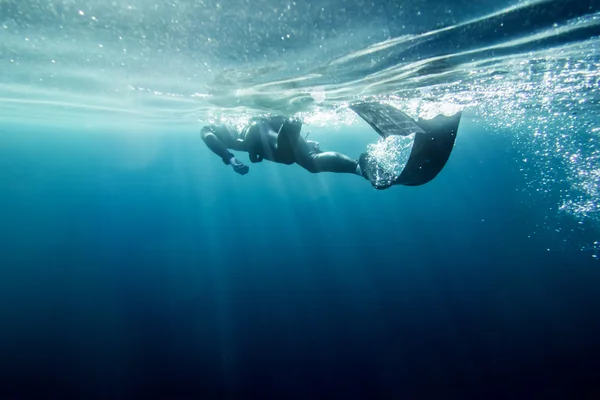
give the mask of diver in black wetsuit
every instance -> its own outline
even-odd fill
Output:
[[[409,157],[400,173],[390,171],[389,167],[367,152],[361,153],[358,161],[336,152],[321,152],[317,142],[307,140],[300,135],[302,124],[299,120],[278,116],[267,118],[255,118],[240,132],[233,127],[225,125],[208,125],[202,128],[201,133],[202,138],[211,151],[220,156],[226,165],[232,165],[235,172],[245,176],[249,171],[249,167],[237,159],[229,150],[248,151],[252,163],[260,162],[264,159],[283,164],[297,164],[312,173],[325,172],[356,174],[368,180],[375,189],[382,190],[394,185],[415,186],[423,185],[435,178],[444,167],[453,149],[462,114],[460,110],[451,116],[439,115],[430,120],[420,119],[416,120],[391,105],[377,102],[363,102],[354,104],[349,107],[368,123],[384,141],[393,136],[405,137],[414,135]]]
[[[229,150],[248,152],[251,163],[260,162],[264,159],[278,163],[290,165],[295,163],[312,173],[327,172],[355,174],[364,176],[358,162],[341,153],[321,151],[317,142],[307,140],[300,135],[302,125],[300,121],[279,116],[266,118],[255,118],[240,132],[232,126],[211,124],[203,127],[201,131],[201,137],[210,150],[221,158],[226,165],[232,165],[235,172],[245,176],[249,171],[249,167],[237,159]]]

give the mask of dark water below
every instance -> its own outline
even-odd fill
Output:
[[[299,398],[331,397],[360,398],[593,398],[599,389],[598,349],[600,298],[600,268],[593,256],[574,245],[598,235],[566,215],[554,217],[555,229],[543,229],[556,202],[551,194],[528,191],[515,150],[504,136],[476,132],[477,124],[465,120],[448,166],[432,183],[419,188],[396,187],[380,193],[355,176],[313,175],[292,167],[257,164],[245,178],[232,173],[204,148],[194,132],[176,135],[150,134],[139,140],[120,133],[26,131],[15,127],[3,133],[1,161],[0,246],[1,398]],[[358,150],[336,139],[325,140],[326,146]]]

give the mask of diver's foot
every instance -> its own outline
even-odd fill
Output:
[[[360,176],[364,176],[362,174],[361,166],[360,168],[360,163],[357,161],[356,163],[355,174]]]
[[[359,158],[359,160],[357,166],[357,174],[361,175],[362,176],[367,180],[371,180],[368,174],[368,153],[362,153]]]
[[[391,184],[382,182],[376,178],[377,166],[374,161],[371,161],[368,153],[362,153],[359,158],[359,161],[357,171],[360,169],[362,175],[365,179],[369,180],[373,188],[378,190],[382,190],[387,188],[391,186]]]

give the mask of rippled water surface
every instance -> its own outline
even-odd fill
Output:
[[[16,119],[32,116],[41,123],[70,123],[74,115],[92,124],[107,123],[104,117],[134,119],[139,122],[192,124],[215,115],[266,112],[327,112],[359,98],[396,96],[417,101],[442,101],[475,107],[491,99],[507,110],[522,104],[560,104],[565,108],[598,100],[592,89],[598,81],[598,59],[597,36],[600,31],[600,6],[595,1],[554,1],[498,2],[475,6],[467,1],[374,2],[333,0],[316,2],[227,0],[223,1],[59,1],[3,0],[0,4],[0,52],[2,117]]]
[[[522,171],[528,178],[530,191],[561,192],[557,212],[573,215],[581,224],[600,222],[600,151],[597,140],[600,133],[599,99],[600,71],[600,2],[550,0],[481,2],[440,0],[389,2],[351,0],[297,1],[248,0],[146,1],[1,0],[0,5],[0,119],[5,122],[74,127],[117,127],[169,129],[196,129],[202,121],[222,117],[239,122],[257,113],[301,113],[306,123],[318,126],[353,124],[357,117],[345,107],[349,102],[374,98],[392,103],[411,115],[425,117],[462,110],[466,118],[475,118],[484,130],[509,135],[522,156]],[[598,242],[585,245],[597,250]]]

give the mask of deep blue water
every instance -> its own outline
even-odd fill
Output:
[[[592,228],[569,237],[563,233],[578,224],[567,216],[556,217],[563,230],[539,229],[554,213],[555,199],[545,194],[521,190],[527,185],[509,137],[481,131],[468,117],[462,121],[454,151],[444,171],[429,185],[374,191],[362,178],[330,174],[312,175],[296,167],[264,163],[252,165],[249,176],[237,176],[203,146],[196,132],[131,134],[122,132],[68,131],[6,127],[0,134],[0,398],[163,399],[302,399],[315,398],[450,399],[596,398],[600,390],[599,348],[600,266],[589,254],[564,242],[598,235]],[[315,134],[324,147],[358,153],[359,145],[341,141],[341,134]],[[368,133],[350,129],[358,143]]]

